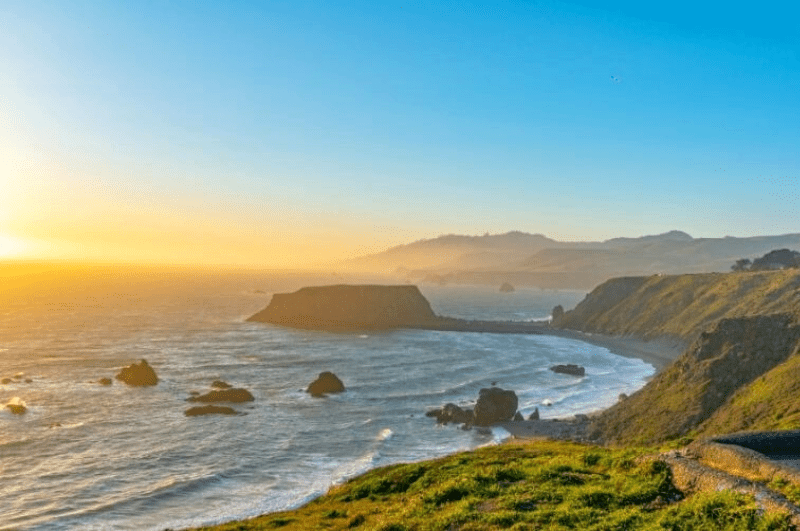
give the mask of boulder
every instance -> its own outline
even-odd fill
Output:
[[[192,402],[199,402],[208,403],[213,402],[225,402],[238,403],[254,401],[253,395],[245,389],[237,388],[230,388],[232,389],[218,390],[214,390],[203,395],[190,397],[187,401]]]
[[[551,324],[557,326],[564,315],[564,309],[562,305],[557,305],[552,309],[551,314]]]
[[[537,406],[528,418],[528,420],[540,420],[540,414],[538,408]]]
[[[152,386],[158,384],[158,377],[153,369],[146,360],[142,359],[140,363],[135,363],[122,369],[114,378],[132,386]]]
[[[185,416],[197,416],[213,414],[237,415],[237,412],[233,408],[226,406],[205,405],[207,406],[195,406],[185,411]]]
[[[438,423],[444,424],[453,423],[461,424],[459,423],[471,424],[474,419],[473,410],[465,410],[454,404],[448,403],[443,408],[431,410],[426,413],[426,416],[436,418]]]
[[[216,380],[211,384],[212,388],[221,389],[228,389],[232,388],[232,385],[220,380]]]
[[[18,397],[13,397],[4,407],[9,410],[12,414],[19,415],[24,414],[27,410],[26,404],[23,400]]]
[[[2,378],[4,379],[0,380],[0,384],[6,385],[12,383],[12,379],[10,378]]]
[[[307,387],[306,392],[314,396],[321,396],[330,393],[337,393],[346,391],[344,385],[340,379],[333,373],[326,371],[319,374],[318,378]]]
[[[97,383],[101,385],[108,386],[112,385],[113,381],[109,378],[106,377],[99,379]]]
[[[480,389],[478,399],[474,409],[475,425],[480,426],[487,426],[512,419],[517,411],[518,401],[517,397],[514,391],[506,390],[496,387]]]
[[[550,370],[554,372],[559,373],[582,377],[585,376],[585,368],[574,364],[569,364],[565,365],[557,365],[550,367]]]

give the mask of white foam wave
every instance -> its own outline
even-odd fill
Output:
[[[394,433],[391,429],[387,428],[382,430],[378,436],[378,441],[385,441],[390,439],[394,434]]]

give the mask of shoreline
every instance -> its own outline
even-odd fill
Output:
[[[575,330],[552,328],[548,326],[541,326],[539,331],[543,335],[549,335],[582,341],[597,346],[607,348],[611,353],[625,357],[639,359],[654,366],[657,374],[678,358],[689,345],[679,340],[672,341],[665,339],[658,339],[649,341],[632,337],[615,336],[587,333]]]
[[[654,366],[657,374],[679,357],[685,349],[685,344],[679,341],[657,340],[647,341],[631,337],[611,336],[596,334],[589,334],[575,330],[551,328],[543,325],[540,332],[544,335],[549,335],[582,341],[597,346],[607,348],[611,353],[625,357],[639,359]],[[590,440],[587,433],[592,417],[600,413],[605,409],[599,409],[584,415],[578,415],[573,417],[506,422],[496,425],[510,434],[510,440],[570,440],[593,444],[602,444],[602,441]]]

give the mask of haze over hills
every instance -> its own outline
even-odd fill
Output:
[[[674,230],[661,234],[630,238],[622,237],[599,242],[561,242],[542,235],[514,231],[503,234],[477,236],[445,235],[391,248],[386,251],[350,260],[342,264],[357,270],[396,275],[407,280],[450,283],[497,284],[507,281],[517,284],[550,288],[588,289],[607,279],[618,276],[718,272],[729,271],[732,264],[739,258],[754,258],[775,249],[783,248],[800,249],[800,234],[749,237],[695,238],[685,232]]]

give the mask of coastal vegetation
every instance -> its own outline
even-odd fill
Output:
[[[737,431],[800,429],[800,408],[794,399],[800,389],[800,296],[800,270],[779,270],[619,278],[602,283],[573,310],[554,312],[552,327],[685,345],[686,351],[640,390],[592,418],[584,439],[603,446],[551,441],[515,442],[426,462],[398,465],[375,470],[331,489],[329,493],[301,508],[207,529],[219,530],[262,529],[487,530],[492,529],[795,529],[789,514],[764,510],[749,493],[704,491],[675,487],[670,466],[661,451],[683,447],[695,440]],[[751,478],[796,503],[800,486],[779,477]],[[713,459],[704,464],[715,468]]]
[[[761,512],[751,497],[729,492],[683,494],[673,486],[669,467],[647,448],[611,449],[565,442],[542,441],[530,443],[509,443],[462,453],[431,461],[390,466],[374,470],[333,488],[325,495],[296,510],[274,513],[249,520],[202,528],[207,531],[281,530],[354,530],[407,531],[575,529],[593,530],[636,529],[661,530],[769,530],[794,529],[786,514]]]

